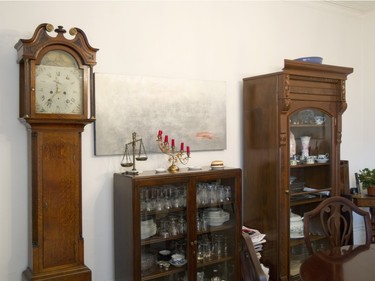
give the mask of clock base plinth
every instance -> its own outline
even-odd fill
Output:
[[[67,269],[50,271],[41,273],[33,273],[29,267],[23,273],[22,277],[22,281],[91,281],[91,270],[84,265],[79,266]]]

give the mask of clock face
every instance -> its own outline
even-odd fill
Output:
[[[79,68],[75,59],[67,52],[60,50],[49,51],[44,57],[39,65],[36,65],[35,72],[35,110],[37,113],[56,114],[83,114],[83,70]]]

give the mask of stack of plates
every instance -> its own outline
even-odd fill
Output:
[[[224,211],[220,208],[209,208],[204,211],[205,217],[206,215],[208,225],[213,226],[219,226],[223,224],[225,222],[229,220],[230,216],[230,214],[229,213]]]
[[[141,239],[145,239],[150,237],[156,234],[157,230],[157,228],[156,224],[153,219],[149,219],[151,220],[142,221],[141,224]]]

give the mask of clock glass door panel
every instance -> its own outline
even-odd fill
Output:
[[[303,223],[302,218],[305,212],[312,210],[323,200],[331,195],[332,169],[330,156],[332,155],[333,139],[332,133],[333,129],[333,118],[321,110],[310,108],[305,108],[292,114],[289,119],[290,139],[289,138],[290,166],[289,191],[290,197],[290,275],[296,277],[299,275],[299,267],[308,254],[304,241],[303,232]],[[321,248],[326,245],[322,242]],[[320,243],[318,239],[315,243]]]

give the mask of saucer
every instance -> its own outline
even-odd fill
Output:
[[[167,171],[166,169],[162,168],[158,168],[154,170],[157,172],[155,173],[163,173]]]
[[[175,261],[171,259],[169,262],[170,264],[176,267],[180,267],[184,266],[187,262],[187,260],[185,259],[177,261]]]
[[[191,170],[202,170],[202,167],[200,166],[189,166],[188,169]]]
[[[211,169],[214,170],[222,170],[226,167],[224,166],[211,166]]]

